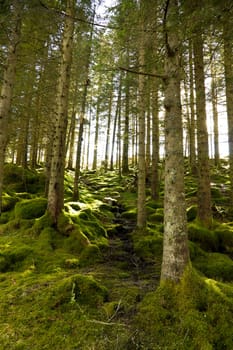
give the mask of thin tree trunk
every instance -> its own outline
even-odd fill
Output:
[[[107,129],[107,133],[105,149],[105,163],[104,161],[105,171],[109,170],[108,169],[109,164],[109,152],[110,138],[111,128],[110,130],[112,115],[112,108],[113,90],[113,78],[111,84],[112,88],[110,92],[110,98],[108,110],[108,118]]]
[[[181,67],[180,66],[181,56],[180,49],[181,43],[179,38],[178,7],[176,0],[171,0],[167,2],[167,9],[164,26],[165,32],[166,51],[165,70],[166,79],[165,82],[165,99],[164,103],[165,109],[165,150],[166,154],[165,161],[164,220],[164,232],[163,255],[161,275],[161,281],[164,280],[178,282],[182,276],[185,269],[189,261],[186,209],[184,183],[184,169],[183,148],[182,119],[180,93]]]
[[[93,162],[92,166],[92,170],[96,170],[97,168],[97,160],[98,148],[99,130],[99,125],[100,107],[100,97],[98,97],[96,113],[96,121],[95,132],[94,149]],[[99,88],[100,90],[100,85]]]
[[[116,148],[115,141],[116,137],[117,121],[120,107],[121,99],[121,90],[122,78],[122,74],[121,72],[119,85],[118,90],[118,94],[117,103],[116,107],[114,120],[113,133],[112,141],[111,156],[110,166],[110,170],[113,170],[114,168],[114,164],[113,166],[114,160],[115,146]]]
[[[129,74],[130,73],[126,72],[125,85],[126,83],[125,90],[125,111],[124,126],[123,141],[122,160],[122,171],[123,175],[124,175],[128,174],[129,170],[129,166],[128,162],[129,154],[128,155],[129,149],[129,104],[130,100],[129,87]],[[127,64],[129,64],[129,58],[128,56],[128,60]]]
[[[4,169],[5,153],[8,140],[8,127],[10,115],[10,111],[15,77],[16,70],[17,56],[18,50],[17,50],[20,39],[21,24],[21,20],[22,2],[18,0],[12,0],[12,15],[13,19],[12,24],[12,29],[8,49],[8,53],[5,67],[3,75],[3,79],[0,94],[0,216],[1,214],[2,202],[3,180]]]
[[[208,141],[208,135],[206,121],[206,110],[205,87],[204,69],[203,50],[203,42],[202,37],[199,35],[194,38],[193,44],[194,52],[195,83],[196,87],[196,103],[197,125],[197,132],[198,154],[198,217],[201,222],[207,227],[212,224],[211,199],[210,182],[209,156]]]
[[[218,103],[218,99],[216,82],[215,75],[212,67],[212,72],[211,91],[211,97],[212,103],[213,117],[214,137],[214,153],[215,165],[218,166],[220,161],[219,142],[219,137],[218,118],[218,108],[217,110]]]
[[[48,194],[48,211],[55,225],[56,225],[59,216],[64,206],[64,179],[65,157],[66,136],[68,115],[68,98],[70,78],[70,73],[72,58],[72,50],[74,26],[74,18],[75,0],[67,0],[66,12],[62,43],[62,53],[57,94],[57,103],[55,133],[52,155]]]
[[[154,82],[154,83],[152,95],[152,161],[151,188],[151,193],[152,199],[157,200],[159,197],[159,167],[158,169],[159,163],[159,128],[158,107],[158,92],[157,81]]]
[[[196,150],[195,143],[195,135],[196,125],[195,120],[194,99],[194,86],[193,65],[193,56],[192,43],[193,42],[189,41],[189,80],[190,90],[189,88],[190,94],[189,98],[190,106],[190,115],[189,136],[190,156],[190,161],[191,169],[193,174],[196,174],[196,153],[195,148]]]
[[[145,119],[145,111],[146,107],[145,105],[146,93],[145,75],[139,75],[138,80],[138,103],[139,125],[139,137],[138,160],[138,182],[137,205],[137,228],[144,228],[146,225],[146,155],[145,138],[146,134]],[[141,1],[140,6],[140,28],[142,33],[139,38],[139,66],[142,67],[145,65],[145,39],[143,31],[145,26],[145,3]]]
[[[225,20],[223,27],[224,52],[224,59],[225,81],[226,101],[228,124],[228,143],[229,151],[230,181],[230,200],[232,206],[233,204],[233,83],[232,85],[233,77],[233,61],[232,57],[233,53],[232,36],[231,31],[232,33],[232,24]]]

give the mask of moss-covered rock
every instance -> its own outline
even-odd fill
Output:
[[[15,217],[18,219],[33,219],[41,217],[45,213],[47,206],[47,200],[44,198],[34,198],[36,199],[25,200],[19,201],[21,202],[16,203],[15,210]]]
[[[52,308],[56,308],[62,305],[67,304],[76,304],[81,306],[85,306],[85,305],[97,308],[103,304],[103,302],[107,300],[108,294],[107,289],[94,279],[92,276],[88,275],[77,274],[70,277],[65,278],[53,288],[52,288],[49,294],[48,301]]]

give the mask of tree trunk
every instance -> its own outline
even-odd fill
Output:
[[[12,14],[13,18],[11,35],[8,48],[8,52],[7,59],[3,75],[3,79],[0,94],[0,215],[1,213],[2,202],[3,180],[3,173],[5,157],[5,152],[8,139],[8,132],[9,116],[11,105],[12,96],[14,85],[16,69],[17,57],[17,49],[19,42],[20,38],[21,24],[21,15],[22,5],[21,1],[17,0],[12,0]]]
[[[230,197],[231,207],[233,204],[233,83],[232,85],[233,77],[233,61],[232,57],[233,53],[232,38],[232,23],[230,23],[226,20],[224,23],[223,29],[224,51],[224,59],[225,81],[226,101],[228,124],[228,139],[229,155],[230,177],[230,182],[231,186]]]
[[[198,217],[201,222],[207,227],[212,224],[211,199],[210,182],[209,156],[208,141],[208,135],[206,121],[206,109],[205,86],[204,71],[203,48],[203,40],[201,35],[197,35],[194,39],[193,43],[194,53],[195,84],[196,86],[196,103],[197,125],[197,133],[198,155]]]
[[[194,88],[193,63],[193,56],[192,43],[190,40],[189,45],[189,80],[190,90],[189,88],[190,94],[189,98],[190,106],[190,115],[189,134],[190,160],[190,164],[192,172],[195,176],[196,172],[196,145],[195,147],[196,141],[195,135],[196,125],[195,119],[194,98]]]
[[[53,145],[51,165],[48,194],[48,212],[56,226],[59,215],[64,207],[64,178],[65,156],[66,137],[68,113],[68,97],[70,77],[70,73],[72,58],[72,49],[74,26],[74,16],[75,0],[67,0],[66,14],[62,42],[62,53],[57,94],[57,103],[55,133]]]
[[[219,144],[219,137],[218,118],[218,108],[217,110],[218,102],[218,97],[217,90],[215,72],[214,74],[213,66],[211,70],[212,75],[211,86],[211,97],[213,114],[213,118],[214,138],[214,153],[215,165],[218,166],[220,161]]]
[[[145,122],[145,79],[144,75],[139,75],[138,90],[138,108],[139,130],[139,136],[138,159],[138,183],[137,206],[137,228],[144,228],[146,225],[146,170],[145,137],[146,133]],[[145,63],[145,57],[144,36],[140,34],[139,51],[139,66],[143,67]],[[141,30],[143,34],[144,24],[144,8],[142,2],[140,7],[141,23]]]
[[[128,165],[129,151],[129,104],[130,100],[129,87],[129,74],[130,73],[126,72],[125,84],[125,113],[124,124],[123,141],[122,160],[122,171],[123,175],[127,175],[129,171],[129,163]],[[127,63],[129,66],[129,57],[127,57]],[[126,54],[129,55],[129,53]]]
[[[166,48],[165,73],[166,77],[165,82],[165,99],[164,103],[165,109],[165,182],[164,205],[164,233],[163,256],[161,276],[161,280],[168,280],[178,282],[182,276],[185,269],[189,261],[186,209],[185,198],[184,177],[183,143],[180,92],[181,66],[180,68],[181,55],[180,50],[181,43],[179,39],[178,6],[176,0],[171,0],[166,4],[168,5],[164,23]]]
[[[158,91],[157,82],[156,80],[153,87],[152,98],[152,161],[151,188],[151,193],[152,199],[156,200],[157,199],[159,198],[159,170],[158,165],[159,167],[159,128],[158,107]]]

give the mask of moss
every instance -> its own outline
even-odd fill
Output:
[[[16,197],[8,195],[9,194],[4,194],[2,198],[2,212],[5,212],[13,209],[15,205],[18,200]]]
[[[217,235],[216,235],[214,230],[212,230],[208,229],[197,222],[193,222],[188,225],[188,238],[192,241],[198,244],[203,250],[210,251],[217,251],[218,249],[218,244],[219,244]]]
[[[155,231],[148,234],[142,234],[144,235],[138,234],[133,236],[135,253],[142,259],[146,261],[148,260],[150,261],[155,259],[155,257],[162,257],[163,238],[160,232]]]
[[[91,245],[87,245],[81,253],[80,256],[79,261],[79,265],[82,267],[87,266],[91,266],[95,264],[100,261],[101,261],[101,257],[102,258],[100,250],[98,246],[94,244],[89,244]]]
[[[233,279],[233,262],[231,258],[226,255],[219,253],[209,253],[204,255],[200,256],[193,261],[194,266],[208,277],[210,278],[227,281],[232,281]]]
[[[122,218],[134,221],[138,220],[137,219],[137,215],[136,208],[132,208],[132,209],[122,212],[121,216]]]
[[[139,305],[138,312],[135,318],[135,325],[139,331],[134,341],[144,349],[167,349],[171,350],[182,349],[186,350],[191,349],[231,349],[233,344],[231,329],[233,322],[233,304],[232,299],[233,287],[211,280],[207,280],[199,275],[194,269],[188,267],[180,283],[176,284],[168,282],[162,282],[159,288],[154,293],[148,293]]]
[[[52,308],[56,308],[64,304],[71,304],[88,305],[92,307],[98,307],[102,305],[105,300],[107,300],[108,293],[107,289],[94,279],[92,276],[78,274],[71,277],[65,278],[54,287],[52,289],[48,298],[49,303]]]
[[[69,252],[76,254],[80,254],[90,243],[89,239],[87,237],[79,228],[75,226],[75,228],[71,233],[68,238],[65,239],[64,244],[64,248]]]
[[[33,250],[32,248],[27,245],[24,245],[23,243],[16,245],[9,243],[8,244],[2,245],[0,248],[0,258],[1,256],[0,265],[0,271],[3,272],[9,271],[16,270],[20,269],[23,265],[24,260],[28,259],[29,256],[32,256]]]
[[[232,252],[233,250],[233,225],[228,223],[229,224],[222,224],[217,226],[215,230],[215,234],[217,235],[219,243],[219,250],[222,252]]]
[[[45,213],[47,205],[47,200],[44,198],[34,198],[36,199],[24,200],[17,203],[16,202],[15,211],[15,217],[18,219],[32,219],[40,217]]]
[[[148,221],[152,223],[162,223],[164,220],[164,213],[162,208],[158,208],[154,213],[148,216]]]
[[[74,227],[71,217],[63,211],[59,216],[58,218],[57,227],[58,231],[62,234],[66,236],[69,236],[72,231],[73,231]]]
[[[187,218],[188,222],[195,220],[197,216],[197,205],[194,205],[190,206],[187,210]]]

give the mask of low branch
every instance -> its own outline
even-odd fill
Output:
[[[162,74],[154,73],[149,73],[140,71],[136,71],[132,69],[124,67],[119,66],[118,69],[124,71],[135,74],[140,75],[141,75],[157,78],[163,79],[163,80],[167,78],[166,75]]]

